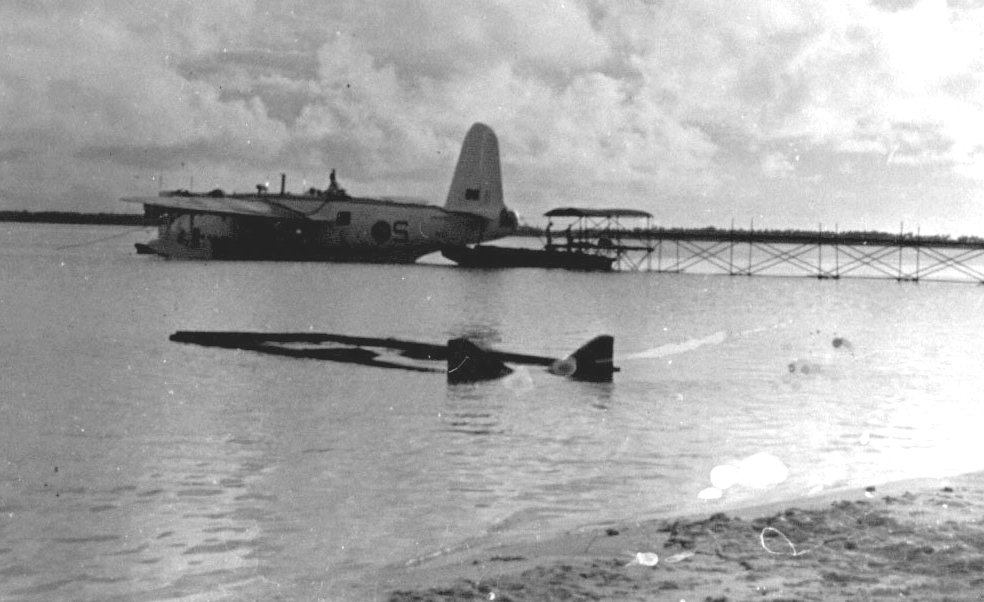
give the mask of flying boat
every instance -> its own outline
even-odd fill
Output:
[[[519,217],[504,204],[498,143],[495,133],[486,124],[474,123],[465,136],[444,207],[424,203],[350,196],[337,182],[333,169],[327,190],[311,189],[301,195],[286,192],[286,176],[282,174],[279,194],[260,184],[255,193],[226,193],[220,189],[198,193],[185,190],[162,191],[157,197],[127,197],[120,200],[144,205],[145,213],[158,223],[158,238],[136,245],[138,253],[189,259],[234,259],[378,262],[383,263],[411,263],[424,255],[447,248],[461,247],[511,235],[516,229]]]

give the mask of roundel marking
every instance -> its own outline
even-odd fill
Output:
[[[372,225],[370,232],[372,239],[378,244],[382,244],[388,241],[391,237],[391,228],[388,222],[382,221],[378,221]]]

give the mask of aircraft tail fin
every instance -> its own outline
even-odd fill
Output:
[[[545,365],[552,374],[579,380],[597,382],[610,382],[618,369],[613,365],[613,354],[614,338],[609,335],[600,335],[591,340],[564,359],[553,360],[549,358],[500,352],[484,348],[465,338],[450,339],[447,345],[447,377],[449,383],[467,383],[500,378],[514,372],[505,361],[527,364]]]
[[[493,353],[479,346],[466,338],[456,338],[448,341],[447,348],[447,378],[449,383],[464,383],[495,379],[510,374],[513,370],[507,366]]]
[[[611,381],[614,372],[618,370],[614,365],[613,356],[614,338],[609,335],[600,335],[591,340],[581,347],[568,357],[554,362],[549,369],[551,373],[585,381],[604,382]]]
[[[516,214],[507,210],[504,201],[498,143],[496,135],[490,127],[481,123],[475,123],[470,128],[463,143],[444,208],[450,211],[471,213],[493,221],[495,225],[494,229],[515,229]]]

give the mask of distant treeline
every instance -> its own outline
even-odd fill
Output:
[[[785,238],[806,241],[836,239],[841,240],[893,242],[918,240],[924,243],[945,243],[949,242],[974,243],[984,243],[984,238],[975,236],[967,236],[953,237],[949,235],[923,235],[910,232],[898,233],[868,230],[845,230],[841,231],[823,230],[801,230],[793,229],[779,230],[773,229],[747,230],[708,227],[699,229],[657,228],[649,230],[655,235],[662,233],[687,234],[696,233],[713,234],[717,238],[725,238],[732,236],[737,239],[751,236],[781,239]]]
[[[874,242],[911,242],[917,240],[921,243],[933,244],[958,243],[984,243],[984,237],[972,236],[951,237],[950,235],[918,235],[912,232],[896,233],[868,230],[864,231],[856,230],[831,231],[789,229],[783,230],[770,229],[754,230],[710,227],[696,228],[677,228],[669,227],[608,229],[600,228],[592,228],[580,230],[575,227],[574,231],[578,237],[609,237],[654,238],[666,237],[680,239],[687,238],[713,240],[726,240],[745,241],[750,239],[759,240],[772,240],[778,242],[811,242],[835,240],[855,243]],[[534,236],[541,237],[545,236],[545,229],[524,224],[517,231],[517,235]],[[565,237],[565,230],[553,230],[553,238],[558,239]]]
[[[0,211],[0,221],[5,222],[73,224],[100,225],[131,225],[136,226],[153,225],[153,222],[141,214],[97,213],[91,213],[48,211],[34,212],[24,211],[11,211]]]
[[[748,230],[710,227],[698,228],[671,228],[657,227],[610,230],[598,228],[574,231],[581,237],[623,236],[636,238],[661,237],[725,240],[730,239],[738,241],[753,239],[759,240],[768,239],[778,242],[814,242],[821,240],[851,241],[855,243],[872,242],[912,242],[917,240],[921,243],[935,244],[958,243],[984,243],[984,237],[972,236],[952,237],[948,235],[917,235],[911,232],[899,233],[848,230],[842,231],[816,231],[789,229],[785,230]],[[48,223],[65,224],[148,226],[156,225],[155,220],[142,214],[94,213],[52,211],[15,211],[5,210],[0,212],[0,222]],[[545,237],[545,228],[523,224],[517,228],[516,236]],[[558,239],[564,236],[564,230],[554,230],[553,236]]]

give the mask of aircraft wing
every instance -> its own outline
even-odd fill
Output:
[[[514,371],[503,362],[546,366],[551,374],[587,381],[608,382],[619,369],[613,365],[613,337],[606,335],[597,336],[565,358],[557,359],[533,355],[497,351],[484,348],[465,338],[450,339],[446,346],[391,338],[362,337],[328,333],[302,332],[287,332],[271,333],[232,331],[177,331],[169,337],[171,341],[204,346],[246,350],[280,356],[324,360],[406,370],[433,372],[435,368],[407,362],[406,359],[446,362],[449,383],[474,382],[502,377]],[[377,351],[368,348],[396,350],[404,359],[387,360]]]
[[[279,220],[300,219],[308,219],[305,214],[276,203],[258,198],[254,199],[247,199],[232,197],[191,196],[163,196],[161,197],[124,197],[120,201],[135,203],[183,212],[192,213],[262,217]]]

